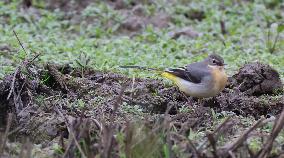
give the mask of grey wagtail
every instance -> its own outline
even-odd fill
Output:
[[[153,68],[149,68],[138,66],[119,66],[122,68],[136,68],[145,70],[156,71],[160,73],[164,77],[170,80],[172,80],[185,95],[200,98],[206,98],[215,96],[221,92],[225,88],[227,81],[227,76],[224,69],[224,61],[222,57],[216,54],[211,54],[206,58],[202,61],[189,64],[183,67],[175,68],[169,68],[163,71]]]

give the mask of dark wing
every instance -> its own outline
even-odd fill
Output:
[[[209,74],[210,73],[207,67],[207,64],[203,62],[197,62],[188,65],[184,67],[174,68],[167,69],[166,72],[170,73],[181,78],[185,80],[187,80],[194,83],[200,83],[202,81],[203,77]]]

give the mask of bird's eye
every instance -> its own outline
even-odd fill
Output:
[[[212,62],[215,64],[216,62],[216,60],[214,58]]]

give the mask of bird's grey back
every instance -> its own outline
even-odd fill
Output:
[[[210,75],[210,71],[209,71],[207,62],[201,61],[202,62],[198,62],[190,64],[186,66],[186,70],[190,76],[190,78],[192,78],[193,79],[195,83],[198,83],[202,82],[203,77],[209,75]]]

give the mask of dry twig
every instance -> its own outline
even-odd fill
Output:
[[[4,134],[2,138],[2,141],[0,145],[1,145],[0,148],[0,154],[3,153],[3,152],[5,148],[8,137],[8,134],[12,123],[12,119],[13,115],[10,113],[9,112],[8,116],[6,129]]]
[[[227,130],[226,125],[231,121],[231,117],[227,117],[214,131],[209,133],[210,134],[214,135],[214,134],[218,133],[217,134],[214,138],[214,139],[218,140],[219,136],[222,134],[221,129],[224,129],[223,132],[226,128]],[[199,144],[198,150],[199,150],[206,144],[207,144],[206,147],[205,148],[209,147],[208,146],[208,143],[207,145],[209,139],[205,139],[201,144],[200,146]]]
[[[110,116],[110,125],[106,125],[106,124],[102,126],[102,143],[103,149],[101,157],[106,158],[111,157],[111,154],[113,143],[114,145],[113,140],[114,140],[113,133],[115,131],[113,131],[115,116],[114,114],[117,112],[118,108],[121,103],[122,99],[122,97],[127,86],[127,81],[122,87],[118,95],[114,104],[113,105],[113,109],[111,113],[109,113],[113,116]]]
[[[202,158],[202,156],[201,152],[197,150],[197,149],[194,145],[192,141],[184,136],[180,135],[176,133],[171,133],[172,135],[180,139],[186,141],[184,142],[188,142],[186,144],[188,145],[190,150],[192,150],[194,157],[201,158]]]
[[[253,126],[248,129],[236,140],[232,143],[226,145],[220,148],[226,152],[221,152],[222,154],[226,155],[235,150],[248,138],[249,134],[257,128],[261,126],[259,125],[263,125],[262,123],[264,119],[265,118],[262,118],[258,120]]]
[[[267,141],[262,148],[258,153],[257,156],[258,158],[267,157],[269,154],[272,148],[273,144],[273,143],[275,139],[278,135],[281,130],[283,129],[284,125],[284,107],[279,117],[275,122],[271,133],[268,140]]]
[[[74,133],[69,124],[67,119],[57,107],[55,105],[55,109],[56,111],[65,121],[66,126],[68,130],[72,137],[72,141],[73,139],[77,147],[80,152],[82,157],[84,158],[88,158],[87,157],[84,152],[77,140]],[[64,157],[66,157],[69,149],[70,149],[72,142],[71,140],[71,142],[67,148],[63,156]]]
[[[39,57],[40,53],[39,53],[35,55],[32,60],[26,61],[28,62],[23,61],[16,69],[13,75],[13,77],[10,87],[10,91],[7,97],[7,99],[8,101],[13,93],[14,95],[15,89],[15,85],[16,77],[23,67],[26,67],[30,65],[35,59]],[[17,34],[13,29],[13,32],[18,41],[18,42],[23,50],[24,50],[25,53],[27,54],[27,53],[24,47]],[[17,94],[20,95],[20,94],[21,93]]]

